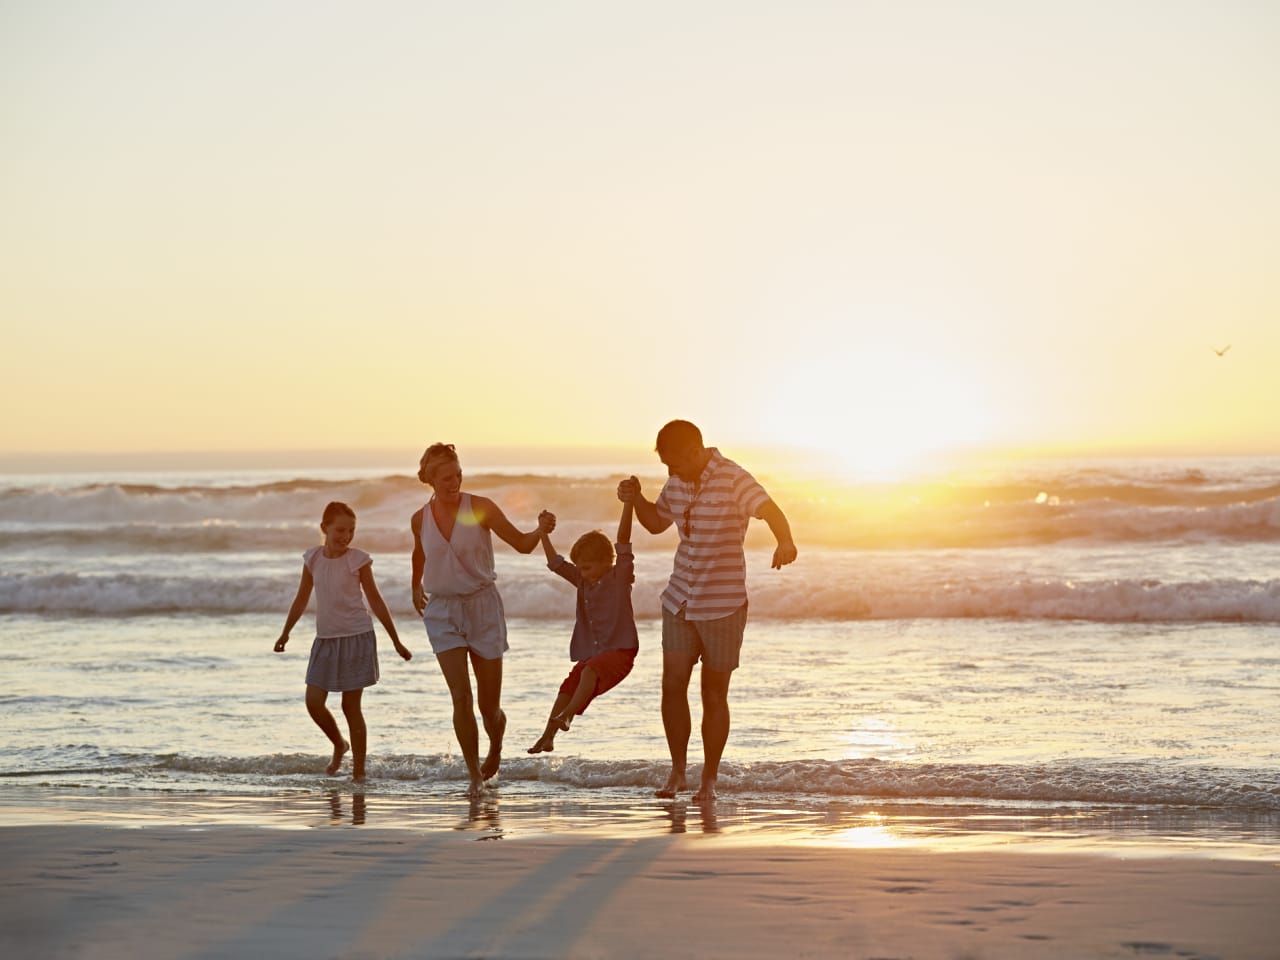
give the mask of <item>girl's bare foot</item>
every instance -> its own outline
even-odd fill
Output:
[[[666,784],[661,788],[655,792],[655,796],[661,798],[674,798],[679,792],[687,789],[687,784],[685,774],[681,772],[672,771],[667,780]]]
[[[331,776],[336,775],[341,766],[343,758],[350,748],[349,744],[344,739],[340,746],[335,745],[333,756],[331,762],[326,768],[326,775]]]
[[[715,779],[708,780],[704,779],[701,784],[699,789],[692,798],[695,803],[701,803],[712,802],[718,799],[715,787],[717,783]]]
[[[501,752],[506,723],[506,717],[504,712],[499,712],[497,735],[491,736],[489,752],[481,766],[481,775],[484,780],[488,780],[498,772],[501,760]]]
[[[554,734],[545,733],[526,751],[530,754],[534,754],[542,752],[552,752],[554,749]]]

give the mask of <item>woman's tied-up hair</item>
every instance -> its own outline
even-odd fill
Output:
[[[457,464],[459,460],[454,444],[444,443],[434,443],[425,451],[420,461],[419,477],[422,482],[430,484],[437,470],[442,466],[452,463]]]

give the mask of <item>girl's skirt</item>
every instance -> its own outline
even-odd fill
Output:
[[[306,685],[318,687],[331,692],[341,692],[362,689],[377,682],[379,675],[375,632],[370,630],[358,635],[333,638],[315,638],[312,647],[306,677]]]

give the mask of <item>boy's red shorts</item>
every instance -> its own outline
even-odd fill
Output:
[[[560,694],[571,696],[577,689],[583,669],[589,666],[595,672],[597,679],[593,693],[577,712],[579,716],[584,713],[587,706],[597,697],[618,684],[631,672],[638,652],[638,648],[630,648],[607,651],[576,664],[559,689]]]

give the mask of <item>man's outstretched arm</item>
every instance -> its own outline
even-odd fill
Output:
[[[797,557],[797,549],[793,540],[788,520],[774,501],[769,500],[759,509],[758,516],[767,523],[777,542],[771,565],[772,569],[779,569],[783,566],[795,561]]]

